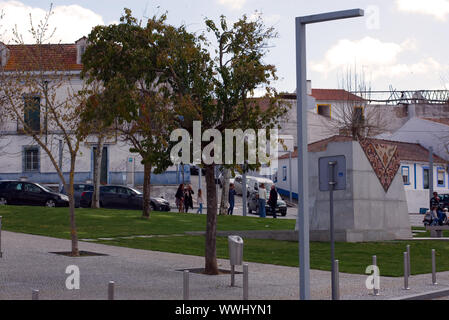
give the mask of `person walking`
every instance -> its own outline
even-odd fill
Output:
[[[184,185],[182,184],[180,184],[175,195],[176,200],[176,204],[179,213],[183,212],[184,194]]]
[[[227,213],[229,215],[233,215],[233,211],[235,203],[235,197],[236,193],[234,184],[232,183],[231,182],[229,189],[228,202],[229,200],[229,207]]]
[[[197,212],[198,214],[202,214],[203,205],[202,190],[200,189],[198,189],[197,199],[198,207],[199,205]]]
[[[194,194],[194,193],[190,185],[187,185],[184,192],[184,208],[186,213],[188,213],[189,208],[192,208],[193,210],[193,199],[192,194]]]
[[[265,208],[267,195],[267,192],[265,188],[265,185],[262,183],[259,187],[258,193],[259,199],[259,216],[262,218],[266,218],[266,212]]]
[[[440,201],[440,199],[437,192],[433,192],[433,196],[430,201],[430,208],[437,207],[439,207]]]
[[[449,210],[448,208],[444,208],[443,210],[444,218],[443,216],[444,220],[444,224],[447,224],[445,225],[449,224]]]
[[[268,203],[270,207],[270,209],[273,215],[273,218],[277,218],[276,211],[278,196],[277,189],[276,191],[275,185],[272,185],[271,188]]]

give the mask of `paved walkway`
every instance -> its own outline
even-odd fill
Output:
[[[40,299],[106,299],[108,282],[112,280],[116,283],[116,299],[149,299],[178,300],[182,299],[183,274],[179,270],[204,267],[204,258],[200,257],[108,246],[94,243],[80,242],[80,250],[107,254],[107,256],[95,256],[74,258],[48,253],[58,251],[69,251],[71,241],[3,231],[2,238],[3,258],[0,258],[0,299],[30,299],[32,289],[40,289]],[[253,263],[249,263],[249,298],[253,300],[264,299],[289,300],[298,298],[299,275],[298,268]],[[438,273],[438,280],[440,284],[436,287],[431,285],[431,275],[412,276],[410,280],[411,291],[402,290],[403,278],[381,278],[381,295],[374,298],[365,286],[366,276],[360,275],[340,274],[341,299],[385,299],[444,288],[449,288],[449,272]],[[230,275],[210,276],[191,273],[190,278],[190,298],[197,300],[238,300],[242,298],[242,274],[236,276],[236,287],[230,287]],[[330,299],[330,272],[311,270],[311,298],[316,299]],[[67,275],[65,271],[68,265],[77,265],[80,270],[80,290],[68,290],[65,286]],[[219,260],[219,268],[230,270],[228,260]]]

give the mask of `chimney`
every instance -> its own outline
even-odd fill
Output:
[[[0,58],[1,66],[4,67],[5,67],[8,61],[9,57],[9,50],[4,43],[0,42]]]
[[[416,105],[414,104],[409,104],[408,106],[407,104],[407,108],[408,118],[409,120],[416,117]]]
[[[84,53],[87,46],[87,38],[84,36],[75,42],[75,43],[77,46],[77,64],[82,64],[81,58]]]
[[[307,91],[307,95],[312,95],[312,82],[311,80],[307,80],[307,86],[306,84]]]

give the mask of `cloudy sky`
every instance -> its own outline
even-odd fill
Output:
[[[294,17],[329,11],[357,8],[365,9],[365,17],[310,25],[307,32],[308,78],[312,80],[313,88],[340,88],[342,80],[348,69],[357,69],[365,78],[373,90],[388,90],[390,86],[397,89],[449,89],[449,0],[317,0],[313,1],[297,0],[131,0],[124,1],[120,0],[56,0],[52,1],[36,0],[24,0],[20,1],[0,1],[0,9],[4,13],[1,21],[3,42],[7,42],[11,37],[11,31],[16,25],[20,33],[24,34],[25,41],[31,41],[27,34],[31,14],[35,23],[39,22],[52,2],[54,11],[50,21],[51,26],[57,28],[53,40],[70,43],[89,33],[94,25],[118,22],[124,7],[130,8],[139,19],[168,11],[169,22],[176,25],[186,24],[191,32],[204,32],[204,18],[217,19],[222,13],[231,20],[237,20],[242,14],[253,15],[256,10],[261,13],[266,24],[275,27],[279,34],[278,38],[272,41],[272,47],[265,61],[277,65],[279,80],[275,85],[278,90],[291,92],[295,90],[295,42]]]

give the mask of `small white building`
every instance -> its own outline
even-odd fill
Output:
[[[428,150],[419,144],[413,143],[375,139],[369,139],[372,141],[387,145],[392,145],[397,146],[398,154],[400,161],[400,172],[403,178],[403,182],[407,203],[408,213],[419,213],[421,208],[429,208],[429,186],[430,188],[429,154]],[[273,179],[278,189],[279,193],[285,197],[289,197],[290,193],[290,183],[292,186],[292,197],[298,200],[298,194],[297,149],[292,153],[291,164],[288,154],[280,157],[278,163],[278,169],[277,173],[273,175]],[[449,194],[449,183],[448,162],[437,155],[434,155],[433,178],[433,187],[435,191],[441,194]],[[343,136],[335,136],[309,145],[309,153],[317,152],[323,149],[331,142],[339,142],[352,141],[351,137]],[[291,167],[291,178],[290,175],[290,165]]]
[[[449,104],[447,107],[447,114],[442,117],[436,118],[429,115],[426,117],[412,117],[400,128],[392,134],[383,134],[377,137],[382,139],[415,143],[419,143],[426,148],[432,147],[435,154],[449,161]]]

